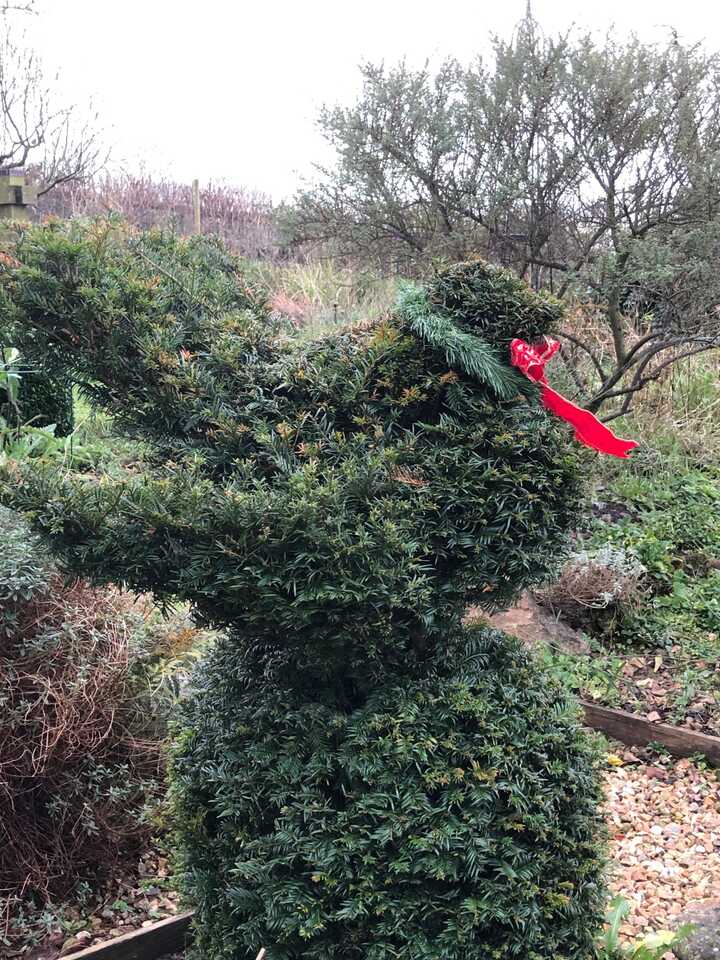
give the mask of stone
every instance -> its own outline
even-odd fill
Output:
[[[71,937],[64,942],[60,951],[60,957],[63,957],[83,949],[87,944],[85,940],[79,940],[75,937]]]
[[[650,779],[667,780],[667,771],[660,767],[648,766],[644,768],[644,775]]]
[[[538,645],[549,645],[566,652],[587,655],[590,651],[589,645],[580,632],[573,629],[568,625],[554,616],[534,599],[529,592],[525,591],[521,595],[516,605],[509,609],[490,616],[475,608],[467,612],[469,617],[479,615],[488,621],[493,628],[517,637],[531,648]]]
[[[675,956],[681,960],[720,960],[720,899],[703,901],[686,909],[678,918],[677,925],[693,924],[695,928],[688,938],[673,949]]]

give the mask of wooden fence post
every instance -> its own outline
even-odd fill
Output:
[[[200,203],[199,180],[195,178],[192,183],[193,220],[194,222],[194,231],[197,235],[201,233],[201,212]]]

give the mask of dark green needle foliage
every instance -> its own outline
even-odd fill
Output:
[[[54,426],[54,435],[59,437],[71,434],[74,428],[74,420],[72,382],[46,358],[23,353],[17,401],[11,404],[4,391],[0,387],[0,416],[13,427],[28,423],[34,427],[45,427]]]
[[[57,229],[30,231],[18,267],[5,269],[0,294],[25,324],[62,345],[66,361],[94,398],[157,450],[148,473],[111,481],[7,465],[2,499],[28,513],[70,571],[191,602],[198,618],[227,630],[197,678],[179,722],[173,762],[172,801],[186,886],[198,906],[198,952],[203,958],[253,959],[262,945],[272,960],[506,960],[581,960],[589,957],[604,905],[593,758],[565,697],[513,641],[461,620],[467,604],[500,607],[550,570],[579,511],[578,452],[566,427],[541,410],[534,390],[507,363],[510,337],[538,338],[558,316],[556,303],[536,296],[514,277],[474,261],[445,270],[425,289],[407,288],[392,316],[300,345],[277,327],[260,294],[242,282],[242,265],[219,257],[191,288],[183,261],[193,246],[179,240],[176,252],[95,224],[85,237]]]
[[[526,960],[589,957],[599,903],[596,821],[597,788],[588,752],[579,739],[575,714],[553,682],[540,673],[516,641],[477,625],[447,633],[444,645],[422,663],[393,671],[352,711],[336,701],[308,698],[271,669],[261,677],[231,639],[222,645],[200,675],[197,693],[188,706],[174,761],[175,814],[193,888],[205,908],[198,943],[198,956],[247,957],[262,943],[273,958],[342,958],[444,960],[517,957]]]

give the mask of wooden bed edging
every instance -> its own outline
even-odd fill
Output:
[[[650,743],[661,743],[674,756],[687,757],[702,753],[713,765],[720,766],[720,738],[703,734],[684,728],[653,722],[626,711],[608,708],[580,700],[587,726],[604,733],[629,746],[646,745]]]
[[[164,955],[184,950],[190,934],[190,925],[195,911],[188,911],[162,920],[147,927],[141,928],[111,940],[97,944],[79,951],[67,954],[68,960],[123,960],[156,960]]]

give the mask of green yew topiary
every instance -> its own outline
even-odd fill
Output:
[[[204,911],[197,933],[198,957],[251,957],[250,945],[267,944],[272,958],[417,958],[421,960],[521,957],[525,960],[590,957],[599,904],[599,868],[596,829],[598,792],[590,754],[578,736],[576,715],[555,683],[539,671],[518,642],[475,623],[446,635],[444,647],[423,662],[391,673],[352,711],[335,702],[310,698],[272,671],[260,676],[233,639],[223,642],[202,670],[175,749],[173,795],[175,817],[186,873]]]
[[[27,368],[23,374],[20,382],[16,410],[9,412],[9,421],[40,427],[55,426],[54,436],[67,436],[74,431],[74,407],[71,381],[65,377],[63,373],[45,365],[37,358],[23,356],[23,364]]]
[[[468,603],[500,607],[547,574],[579,512],[578,452],[566,429],[539,407],[536,388],[508,365],[509,338],[539,338],[560,315],[556,302],[532,294],[520,280],[477,261],[442,270],[428,288],[406,287],[392,316],[300,345],[276,327],[260,293],[243,284],[241,265],[207,262],[206,290],[188,293],[185,243],[158,251],[95,226],[92,238],[59,230],[29,232],[17,266],[0,275],[0,294],[26,325],[62,344],[74,377],[126,427],[156,446],[157,456],[148,474],[104,481],[8,465],[2,498],[28,512],[68,568],[100,582],[123,580],[134,588],[191,602],[197,617],[227,631],[199,675],[180,719],[174,752],[172,801],[186,886],[198,906],[198,943],[203,958],[252,958],[263,945],[272,960],[304,958],[581,960],[590,957],[604,902],[593,760],[567,699],[512,640],[461,622]]]

